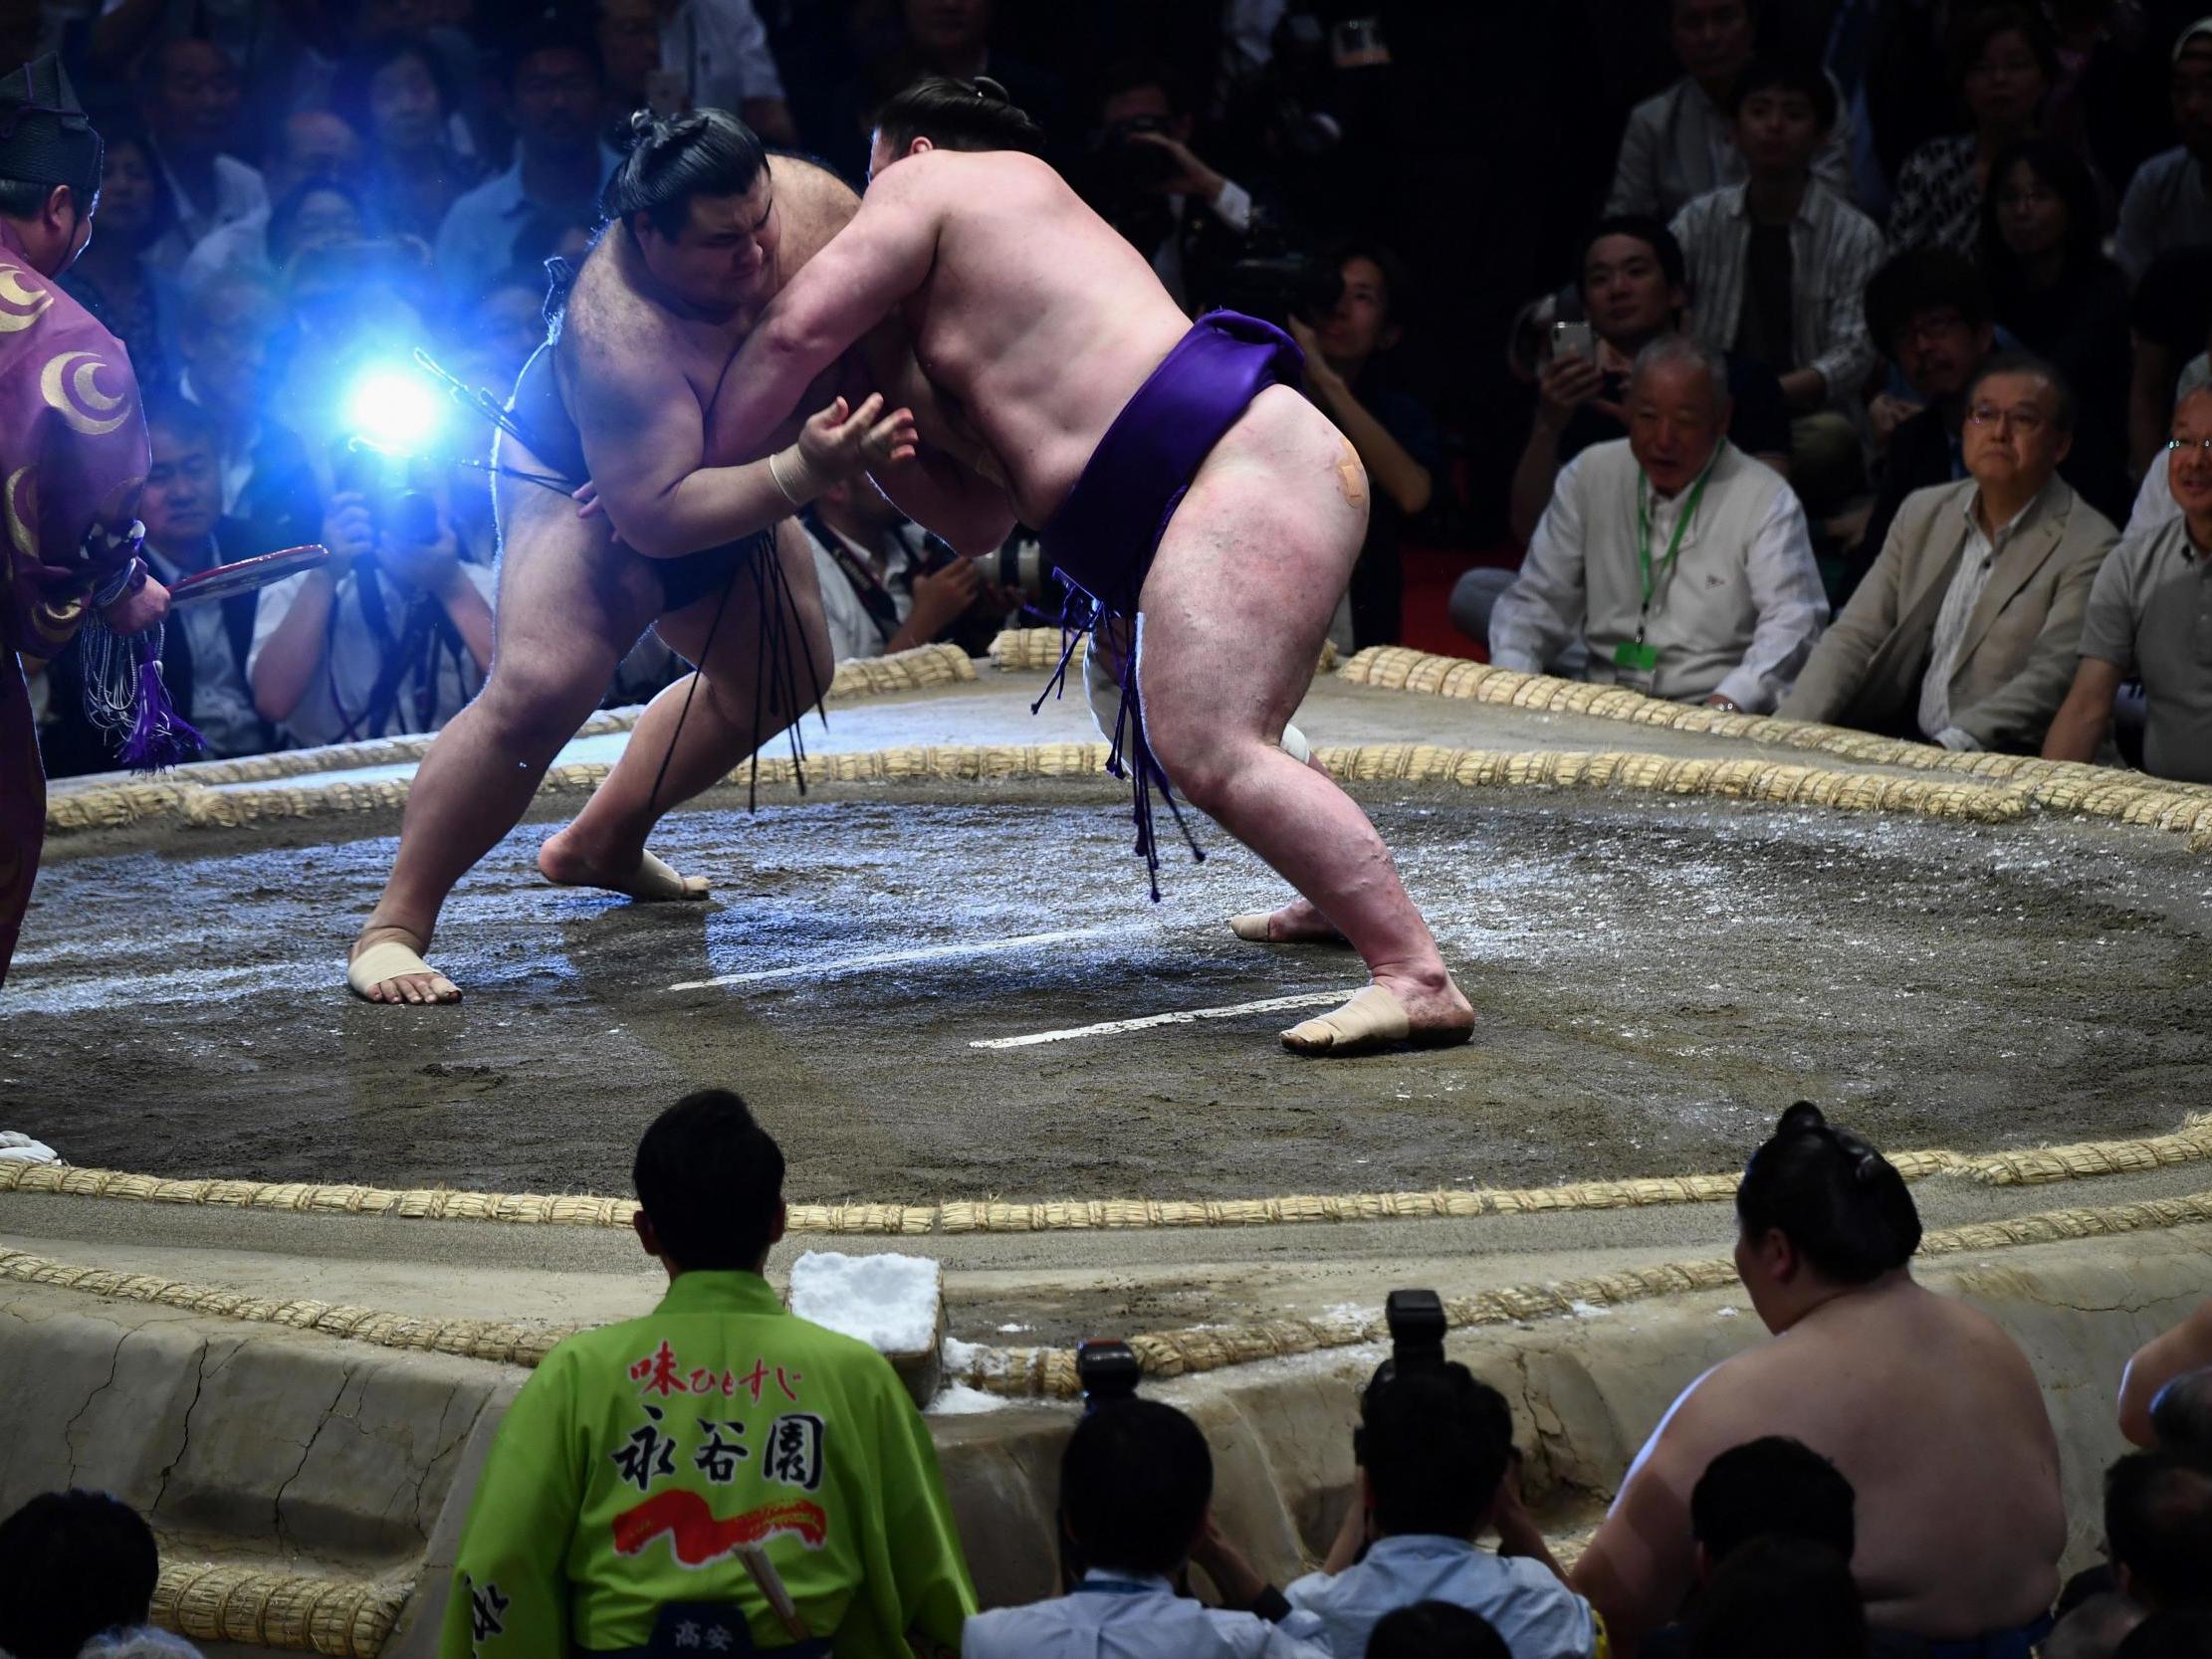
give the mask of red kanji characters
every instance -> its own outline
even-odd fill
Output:
[[[653,1354],[632,1364],[627,1374],[632,1381],[642,1381],[641,1394],[657,1393],[664,1397],[680,1392],[692,1391],[678,1371],[678,1362],[669,1344],[664,1340]]]

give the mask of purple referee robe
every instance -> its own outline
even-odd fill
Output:
[[[26,683],[16,656],[49,661],[69,643],[87,614],[90,594],[116,573],[127,552],[108,553],[95,563],[84,549],[94,525],[127,526],[148,467],[149,447],[136,384],[123,346],[71,297],[32,267],[10,225],[0,219],[0,518],[4,518],[5,544],[0,546],[0,984],[4,979],[36,874],[45,822],[45,783]]]

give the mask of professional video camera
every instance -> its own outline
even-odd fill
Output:
[[[995,551],[975,558],[983,580],[1021,600],[1031,609],[1056,611],[1066,592],[1063,584],[1054,577],[1039,540],[1032,533],[1022,529]]]
[[[1127,1344],[1121,1341],[1091,1339],[1077,1345],[1076,1363],[1087,1413],[1113,1401],[1135,1397],[1143,1375],[1141,1361]]]
[[[1446,1363],[1443,1346],[1448,1320],[1440,1299],[1436,1291],[1424,1289],[1392,1290],[1386,1301],[1386,1321],[1392,1340],[1392,1354],[1380,1363],[1363,1396],[1363,1405],[1401,1376],[1441,1371]],[[1364,1430],[1354,1427],[1354,1462],[1364,1464]]]
[[[1313,254],[1293,247],[1276,225],[1255,223],[1245,256],[1228,267],[1221,302],[1223,307],[1284,326],[1292,316],[1310,322],[1334,310],[1344,292],[1340,268]]]

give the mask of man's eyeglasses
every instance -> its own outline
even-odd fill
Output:
[[[2172,438],[2168,440],[2163,447],[2167,452],[2195,449],[2212,456],[2212,437],[2199,439]]]
[[[2023,436],[2034,436],[2050,424],[2049,417],[2034,409],[2003,409],[1988,403],[1977,403],[1968,410],[1966,419],[1976,427],[1992,428],[2004,423]]]

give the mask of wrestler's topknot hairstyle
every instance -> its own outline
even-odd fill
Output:
[[[709,1089],[691,1093],[661,1114],[643,1135],[633,1161],[633,1183],[639,1204],[652,1223],[665,1256],[686,1271],[759,1271],[773,1242],[785,1169],[783,1156],[775,1141],[758,1124],[744,1100],[729,1090]]]
[[[740,196],[752,190],[769,163],[765,146],[749,126],[727,111],[709,108],[662,119],[648,109],[635,110],[630,119],[632,147],[607,182],[601,198],[601,212],[609,222],[643,214],[663,237],[676,238],[687,224],[693,196]]]
[[[1739,1223],[1747,1238],[1779,1229],[1812,1268],[1834,1283],[1865,1284],[1905,1265],[1920,1243],[1921,1223],[1903,1177],[1889,1161],[1861,1138],[1829,1125],[1818,1106],[1799,1101],[1784,1114],[1774,1135],[1749,1159],[1736,1198]]]
[[[938,148],[967,151],[1013,150],[1040,155],[1045,134],[1034,119],[1012,103],[1004,87],[983,76],[971,81],[937,75],[921,78],[892,97],[878,110],[875,126],[895,152],[903,152],[916,137],[926,137]]]

